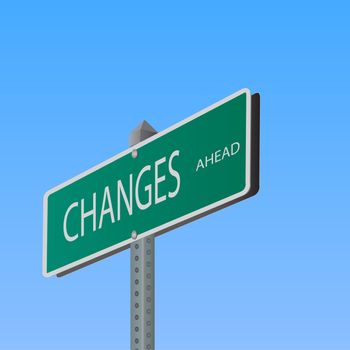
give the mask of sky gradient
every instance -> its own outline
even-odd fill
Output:
[[[345,2],[260,2],[204,1],[150,2],[81,1],[39,2],[14,1],[0,4],[0,118],[1,192],[0,211],[2,246],[0,258],[0,350],[129,349],[129,251],[123,252],[65,277],[45,279],[41,273],[42,245],[42,201],[44,192],[127,148],[129,132],[144,119],[160,131],[244,87],[261,94],[261,190],[256,196],[156,238],[156,349],[321,350],[350,350],[349,178],[350,174],[349,139],[350,115],[347,106],[350,96],[350,44],[349,5]]]

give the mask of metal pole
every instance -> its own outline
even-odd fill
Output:
[[[130,350],[154,350],[155,317],[154,316],[154,298],[155,294],[154,285],[154,235],[137,240],[137,232],[133,230],[132,237],[136,241],[131,243],[130,250],[131,254],[130,267],[130,312],[131,317],[130,342]],[[141,125],[132,131],[129,137],[129,146],[133,146],[136,144],[157,133],[145,120]],[[139,157],[137,150],[132,157]]]

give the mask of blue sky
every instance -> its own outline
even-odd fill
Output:
[[[261,190],[257,196],[161,236],[156,241],[156,349],[323,350],[350,350],[349,207],[349,153],[350,44],[349,7],[346,2],[262,2],[204,1],[148,2],[82,1],[38,2],[14,1],[0,4],[0,114],[1,194],[0,209],[2,248],[0,259],[0,349],[66,349],[129,349],[129,255],[126,251],[63,278],[44,279],[41,274],[42,236],[42,198],[45,191],[125,149],[130,131],[143,119],[147,120],[160,131],[244,87],[261,94]]]

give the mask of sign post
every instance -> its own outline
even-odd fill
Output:
[[[155,328],[154,237],[165,232],[256,194],[259,189],[260,98],[259,94],[252,95],[248,89],[243,89],[163,131],[158,133],[145,121],[137,128],[132,131],[129,137],[129,149],[50,190],[44,195],[43,236],[43,273],[46,278],[53,275],[61,276],[130,247],[130,350],[155,350],[154,336]],[[207,239],[223,239],[212,234]]]
[[[130,350],[137,350],[143,349],[150,350],[154,350],[154,343],[155,321],[154,306],[155,302],[154,298],[155,294],[154,272],[155,268],[154,255],[154,234],[144,238],[142,238],[130,244],[130,336]],[[157,133],[145,120],[139,127],[132,131],[129,138],[129,146],[133,146]],[[132,238],[137,240],[137,233],[135,230],[132,234]]]

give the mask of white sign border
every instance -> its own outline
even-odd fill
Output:
[[[136,241],[131,238],[95,253],[66,265],[50,272],[47,272],[47,204],[49,195],[63,188],[93,172],[145,145],[181,126],[195,119],[229,101],[245,93],[247,95],[246,102],[246,187],[240,192],[178,218],[138,235],[137,239],[143,238],[161,231],[164,231],[183,222],[188,221],[192,218],[198,216],[235,200],[246,195],[249,191],[251,187],[251,93],[249,89],[245,88],[235,93],[230,95],[206,108],[179,122],[147,139],[135,145],[78,175],[47,191],[44,196],[43,203],[43,247],[42,272],[44,277],[48,277],[59,274],[84,264],[99,257],[120,249]]]

